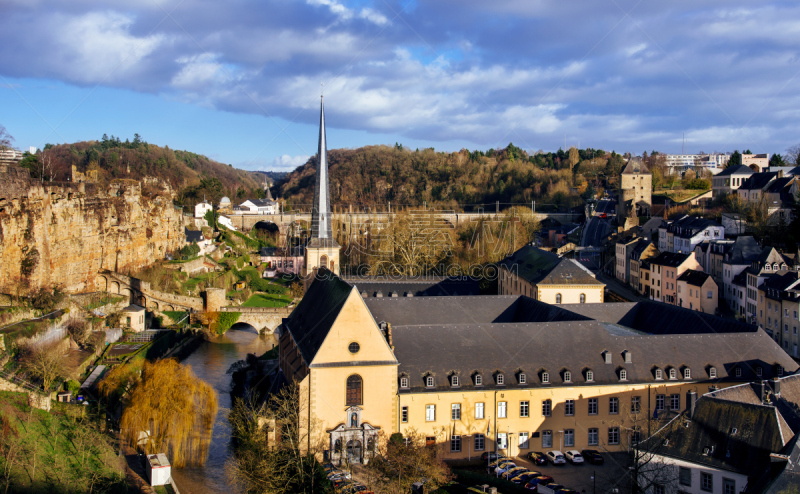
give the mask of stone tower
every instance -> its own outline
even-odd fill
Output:
[[[632,157],[622,171],[620,176],[617,213],[617,218],[627,218],[631,213],[631,208],[636,216],[649,216],[652,204],[652,174],[640,158]]]
[[[321,98],[320,127],[318,150],[318,164],[316,172],[315,186],[311,220],[311,236],[305,248],[304,277],[312,273],[317,269],[323,266],[339,275],[339,254],[340,246],[333,237],[329,189],[326,136],[324,112],[324,103]]]

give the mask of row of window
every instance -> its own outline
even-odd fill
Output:
[[[659,412],[664,411],[667,403],[671,411],[679,411],[681,400],[679,394],[666,395],[660,394],[656,396],[655,410]],[[587,415],[598,415],[599,403],[599,398],[588,398]],[[619,398],[611,396],[608,400],[608,414],[618,414],[620,407]],[[519,418],[530,418],[530,401],[519,401]],[[462,420],[462,405],[458,403],[452,403],[450,420]],[[436,405],[429,404],[425,406],[425,421],[432,422],[436,420]],[[508,418],[508,402],[502,401],[497,403],[497,418]],[[575,400],[567,399],[564,403],[564,416],[575,416]],[[541,415],[545,417],[551,416],[553,408],[552,400],[542,400]],[[485,405],[482,401],[474,405],[475,419],[485,419]],[[641,396],[632,396],[631,401],[631,413],[639,413],[641,409]],[[407,423],[409,419],[409,406],[401,406],[401,422]]]
[[[448,377],[451,387],[455,388],[460,387],[460,377],[454,374]],[[428,388],[435,388],[435,376],[428,374],[425,378],[425,386]],[[480,374],[474,374],[472,378],[474,386],[483,386],[483,376]],[[547,384],[551,383],[549,372],[540,372],[540,380],[542,384]],[[572,383],[572,373],[569,371],[562,371],[562,381],[565,383]],[[668,379],[673,380],[678,379],[678,369],[674,368],[668,368]],[[503,373],[498,373],[494,375],[496,385],[506,385]],[[584,373],[585,382],[594,382],[594,372],[587,369]],[[400,379],[400,388],[405,389],[409,388],[410,381],[408,377],[402,376]],[[517,378],[517,384],[528,384],[526,373],[518,373]],[[686,366],[682,372],[683,379],[688,380],[692,378],[691,369]],[[618,369],[618,377],[621,382],[627,380],[627,370],[623,369]],[[656,380],[664,380],[664,374],[662,369],[655,369],[654,374]],[[717,377],[717,373],[714,367],[708,368],[709,378],[713,379]]]
[[[714,474],[700,471],[700,489],[707,492],[714,492]],[[692,472],[690,468],[683,467],[679,467],[679,486],[692,487]],[[735,480],[723,477],[723,494],[737,494]],[[654,494],[664,494],[663,486],[659,486],[662,490],[654,489]]]
[[[511,434],[517,436],[517,445],[519,449],[530,449],[537,446],[532,445],[530,439],[541,437],[541,449],[553,449],[553,430],[544,430],[543,431],[530,433],[526,431]],[[565,429],[556,433],[563,433],[563,448],[575,447],[576,434],[574,429]],[[608,427],[607,432],[607,445],[620,445],[620,427]],[[486,438],[484,434],[477,433],[472,436],[473,444],[472,451],[483,451],[486,446]],[[599,446],[600,429],[590,427],[587,431],[587,440],[588,446]],[[450,435],[450,452],[462,452],[462,435]],[[499,432],[497,436],[497,445],[499,449],[508,449],[509,432]],[[633,431],[631,435],[632,442],[637,442],[642,439],[639,431]],[[426,437],[426,444],[435,444],[435,437]]]

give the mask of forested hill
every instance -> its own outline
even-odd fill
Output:
[[[538,153],[532,156],[511,144],[504,149],[483,151],[436,152],[432,149],[411,151],[400,146],[371,146],[354,149],[329,150],[328,154],[331,197],[332,205],[346,208],[351,204],[355,207],[372,207],[385,208],[390,200],[394,206],[434,206],[455,209],[464,204],[492,204],[496,202],[530,204],[532,200],[561,207],[573,206],[582,202],[581,195],[588,196],[592,191],[592,183],[598,171],[604,171],[608,162],[619,168],[623,162],[621,156],[594,149],[562,151],[555,153]],[[287,202],[287,207],[305,208],[312,203],[317,156],[276,182],[276,187]]]
[[[232,198],[263,196],[263,177],[210,159],[205,156],[186,151],[175,150],[145,142],[137,134],[133,140],[122,141],[118,138],[104,136],[100,141],[87,141],[70,144],[47,145],[36,155],[26,154],[20,165],[29,168],[34,178],[40,178],[44,174],[47,181],[52,174],[54,180],[68,180],[71,176],[73,164],[81,172],[97,171],[99,180],[104,181],[119,178],[141,179],[148,176],[161,179],[169,183],[179,194],[179,201],[190,205],[206,196],[208,200],[218,201],[224,194]],[[52,162],[52,171],[47,165]]]

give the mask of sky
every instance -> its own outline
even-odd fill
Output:
[[[685,0],[658,2],[646,0],[271,0],[0,0],[0,120],[20,148],[97,139],[106,134],[132,139],[135,132],[148,142],[193,151],[246,170],[290,171],[316,153],[320,96],[324,92],[329,148],[350,148],[380,144],[450,151],[504,147],[510,142],[530,152],[576,146],[628,152],[722,152],[747,149],[759,153],[781,153],[800,142],[800,95],[800,3],[795,1]]]

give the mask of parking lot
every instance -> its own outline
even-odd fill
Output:
[[[553,478],[555,482],[582,493],[584,492],[588,494],[616,492],[620,494],[627,494],[630,490],[630,480],[626,466],[628,461],[626,453],[603,453],[604,465],[594,465],[587,463],[580,465],[567,464],[555,466],[550,464],[542,465],[535,465],[530,461],[521,457],[516,457],[512,460],[518,466],[525,467],[532,471],[538,471]]]

